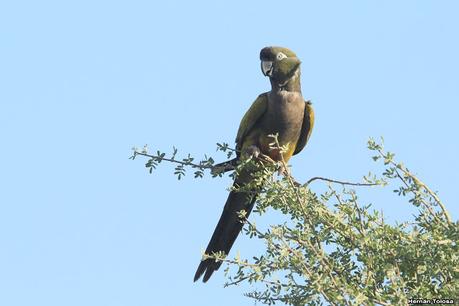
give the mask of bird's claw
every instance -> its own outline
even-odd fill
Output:
[[[254,145],[252,145],[245,149],[245,153],[249,156],[250,156],[254,158],[258,158],[260,156],[261,152],[261,151],[258,146]]]

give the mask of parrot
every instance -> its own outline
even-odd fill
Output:
[[[302,95],[300,81],[300,66],[301,62],[294,52],[287,48],[276,46],[267,46],[260,51],[261,70],[264,76],[269,78],[271,85],[271,90],[261,94],[257,97],[243,117],[238,128],[236,139],[236,158],[227,162],[220,164],[225,172],[232,169],[241,160],[251,155],[256,156],[261,153],[275,161],[288,161],[291,157],[302,151],[310,137],[314,123],[314,112],[310,101],[305,101]],[[255,205],[256,194],[246,191],[239,191],[235,190],[230,191],[221,216],[204,254],[210,255],[217,252],[222,252],[227,256],[243,226],[243,223],[239,216],[240,210],[245,211],[246,219]],[[203,276],[203,282],[207,282],[212,275],[221,265],[223,261],[217,261],[213,258],[202,258],[194,277],[194,283]],[[240,187],[250,183],[251,179],[250,170],[243,170],[235,175],[233,186]],[[287,149],[281,151],[270,146],[273,134],[277,134],[279,145]]]

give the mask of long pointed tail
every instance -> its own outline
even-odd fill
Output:
[[[239,217],[238,212],[242,210],[246,210],[246,216],[248,217],[254,205],[256,199],[256,195],[245,192],[240,192],[232,191],[229,195],[220,218],[205,252],[207,254],[222,251],[227,255],[241,230],[243,225]],[[210,278],[214,271],[218,270],[222,263],[223,262],[217,262],[213,259],[204,259],[199,265],[194,277],[194,281],[197,281],[204,273],[203,282],[205,282]]]

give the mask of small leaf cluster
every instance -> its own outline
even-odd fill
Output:
[[[226,155],[227,159],[231,158],[236,151],[236,150],[230,147],[228,143],[217,143],[217,151],[221,151],[226,153]]]

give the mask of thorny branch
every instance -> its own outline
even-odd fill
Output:
[[[312,182],[316,180],[320,180],[343,185],[358,186],[376,186],[380,184],[376,183],[357,183],[342,181],[331,179],[323,177],[314,177],[310,179],[302,186],[307,186]]]
[[[397,175],[404,184],[408,186],[407,182],[406,182],[405,178],[400,175],[399,170],[403,173],[405,177],[409,177],[413,180],[415,184],[422,188],[433,198],[440,208],[449,225],[453,224],[451,218],[446,208],[436,193],[431,190],[426,184],[421,181],[407,169],[402,165],[397,163],[390,159],[388,163],[394,167]],[[378,148],[377,151],[381,157],[386,158],[387,154],[380,148]],[[428,204],[427,205],[423,199],[422,201],[424,205],[435,218],[435,215],[431,209]]]
[[[133,156],[134,157],[137,155],[148,157],[154,160],[160,160],[167,161],[173,163],[175,163],[186,166],[191,166],[192,168],[205,169],[213,169],[214,167],[215,166],[204,164],[199,164],[168,158],[163,157],[159,155],[154,155],[142,152],[136,151],[134,151]]]
[[[155,161],[165,161],[178,164],[184,166],[189,166],[192,168],[203,170],[209,169],[212,174],[217,174],[221,171],[223,163],[216,165],[212,165],[201,161],[200,163],[194,163],[190,161],[186,161],[180,160],[173,158],[167,158],[163,156],[150,154],[142,151],[134,150],[133,155],[130,159],[134,159],[138,155],[147,157]],[[318,180],[344,185],[355,186],[373,186],[380,185],[377,183],[359,183],[343,181],[322,177],[317,176],[309,179],[306,183],[302,184],[298,182],[290,175],[289,178],[296,187],[302,186],[306,187],[312,182]],[[277,163],[267,155],[263,154],[259,154],[257,158],[261,161],[275,164]],[[284,161],[282,165],[284,170],[284,175],[288,173],[287,170],[287,165]],[[236,151],[235,149],[230,148],[226,148],[227,150]]]

